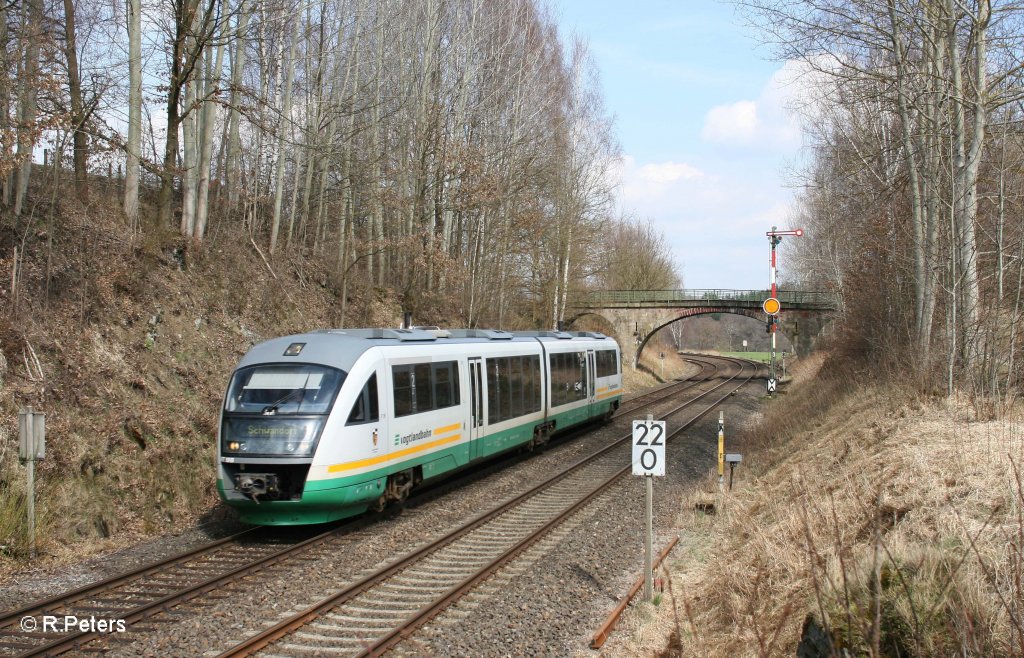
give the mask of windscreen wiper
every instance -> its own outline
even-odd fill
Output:
[[[304,392],[305,388],[294,388],[281,398],[270,405],[263,408],[262,413],[264,415],[274,415],[280,406],[294,396],[296,392]]]

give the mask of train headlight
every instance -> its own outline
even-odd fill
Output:
[[[239,442],[235,441],[228,442],[228,449],[231,451],[240,451],[244,449],[244,443]]]

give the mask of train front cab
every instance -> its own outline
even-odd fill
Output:
[[[289,442],[267,447],[254,447],[259,436],[281,435],[284,429],[297,422],[312,423],[302,409],[283,406],[279,413],[267,414],[261,398],[254,399],[255,408],[248,413],[232,407],[232,397],[243,398],[235,389],[285,385],[268,381],[273,374],[287,374],[298,368],[310,368],[301,364],[266,363],[236,371],[224,406],[219,440],[218,489],[222,499],[237,510],[244,522],[265,525],[289,525],[327,522],[360,513],[381,495],[387,480],[378,473],[340,474],[332,472],[332,465],[348,462],[359,456],[373,457],[381,451],[383,430],[380,400],[379,372],[370,359],[361,359],[347,372],[339,371],[340,380],[328,403],[317,409],[315,424],[302,443]],[[253,383],[254,375],[245,380],[247,369],[264,375],[264,382]],[[308,388],[301,397],[309,397]]]

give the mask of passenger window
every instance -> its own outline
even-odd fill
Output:
[[[392,371],[393,379],[395,414],[398,417],[407,415],[414,413],[413,402],[412,374],[410,366],[395,366]]]
[[[432,371],[431,364],[426,363],[422,364],[415,364],[413,372],[413,397],[414,403],[413,412],[415,413],[433,410],[436,408],[433,399],[433,389],[431,377]]]
[[[452,368],[445,364],[435,366],[434,375],[434,382],[435,390],[434,399],[436,408],[444,408],[452,406],[457,403],[453,401],[452,388]]]
[[[379,417],[379,408],[376,373],[373,373],[370,377],[360,393],[353,406],[348,419],[347,424],[351,425],[378,421]]]
[[[436,363],[425,363],[406,365],[397,365],[392,367],[395,409],[395,416],[399,417],[458,405],[460,400],[459,395],[458,368],[456,361]]]

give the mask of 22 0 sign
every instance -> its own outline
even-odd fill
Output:
[[[664,421],[642,420],[634,420],[632,427],[632,473],[636,475],[665,476],[665,446],[666,430]]]

